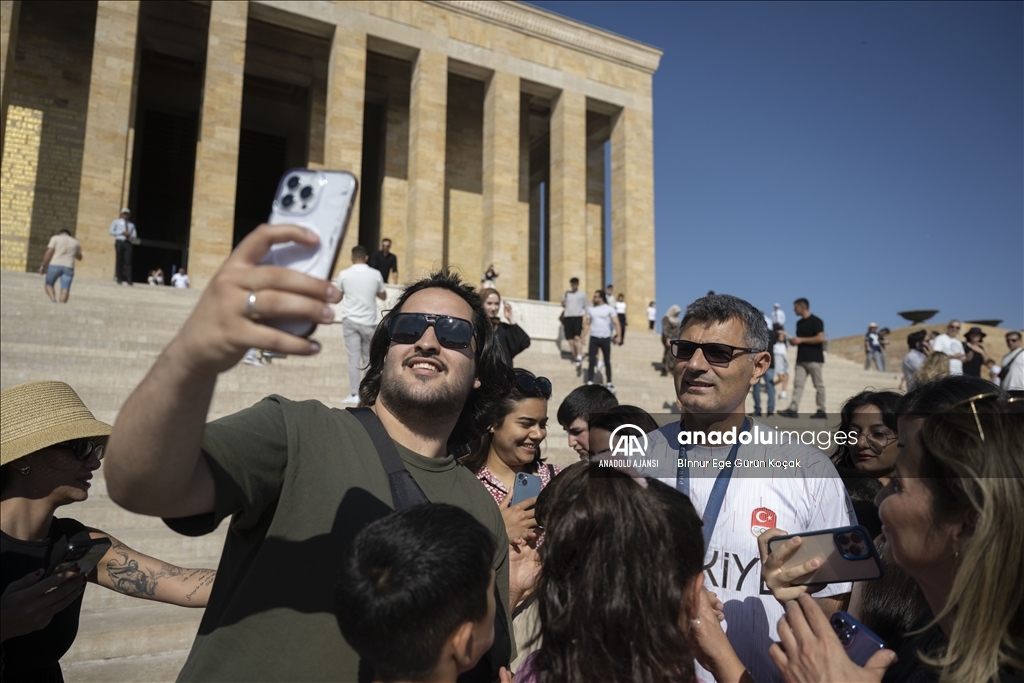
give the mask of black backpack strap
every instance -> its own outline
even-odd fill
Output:
[[[401,511],[419,504],[430,502],[406,468],[393,442],[375,413],[367,407],[347,409],[361,424],[371,439],[383,467],[388,476],[393,502],[393,506],[396,511]]]

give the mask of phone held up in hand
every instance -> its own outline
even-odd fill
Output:
[[[55,549],[50,567],[46,573],[44,578],[72,569],[76,564],[82,575],[87,575],[93,570],[112,545],[108,538],[72,540],[62,549]]]
[[[874,653],[886,647],[885,642],[878,636],[845,611],[839,610],[831,615],[830,623],[850,659],[859,666],[863,667]]]
[[[807,585],[853,581],[876,580],[883,575],[884,569],[869,532],[861,526],[850,526],[771,538],[768,542],[769,551],[773,553],[779,545],[798,535],[803,543],[791,557],[783,563],[783,568],[791,568],[815,558],[820,562],[819,568],[794,581],[792,585]]]
[[[298,168],[286,172],[279,182],[268,223],[272,225],[296,225],[314,231],[319,237],[319,244],[312,246],[301,245],[294,242],[275,244],[260,263],[285,267],[310,276],[325,280],[330,278],[339,254],[358,189],[357,179],[350,172],[336,171],[324,171]],[[306,320],[281,318],[260,321],[265,324],[298,336],[307,337],[315,330],[316,325]]]
[[[514,505],[534,497],[538,496],[541,490],[541,480],[539,476],[521,472],[516,474],[513,489],[513,496],[510,504]]]

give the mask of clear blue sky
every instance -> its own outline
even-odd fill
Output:
[[[776,300],[784,305],[792,328],[791,301],[805,295],[833,338],[863,332],[871,319],[891,328],[905,324],[896,311],[927,308],[941,310],[936,319],[1004,319],[1003,326],[1024,327],[1024,4],[1017,2],[814,3],[544,2],[533,5],[664,49],[664,55],[654,79],[654,128],[657,296],[659,312],[674,302],[684,305],[711,289],[740,296],[769,311]]]

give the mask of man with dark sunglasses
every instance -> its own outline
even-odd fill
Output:
[[[757,535],[776,525],[791,533],[851,525],[850,507],[833,464],[822,451],[793,439],[744,415],[747,395],[770,366],[770,334],[762,313],[749,303],[731,295],[708,295],[690,304],[682,318],[679,338],[670,343],[670,352],[678,360],[674,375],[682,419],[648,434],[650,446],[645,457],[659,464],[641,471],[687,494],[703,519],[705,542],[705,583],[725,604],[729,640],[755,681],[778,681],[779,675],[764,645],[778,638],[776,627],[785,610],[771,595],[761,595]],[[827,614],[838,609],[851,584],[832,584],[815,595]],[[768,462],[795,465],[785,469],[768,466]]]
[[[473,474],[457,464],[451,453],[485,430],[497,401],[510,391],[515,377],[502,360],[477,293],[453,274],[439,272],[409,286],[373,333],[367,371],[358,392],[370,414],[334,409],[314,400],[295,402],[276,395],[235,414],[204,425],[217,375],[235,365],[251,346],[300,356],[319,352],[319,344],[260,324],[263,318],[296,317],[316,323],[329,322],[340,293],[331,283],[258,264],[273,244],[288,241],[314,245],[317,238],[299,227],[262,225],[243,240],[212,279],[191,316],[122,409],[107,450],[110,497],[131,511],[163,517],[174,530],[193,535],[211,532],[226,516],[232,519],[212,600],[181,676],[184,680],[361,680],[367,673],[334,624],[336,575],[358,530],[403,504],[397,498],[418,488],[429,501],[459,505],[491,530],[499,550],[493,562],[499,594],[495,644],[469,680],[494,680],[513,652],[507,616],[520,597],[510,591],[508,540],[500,512]],[[390,438],[401,467],[385,469],[377,443],[387,452]]]
[[[1017,391],[1024,390],[1024,343],[1022,343],[1022,331],[1007,332],[1005,338],[1009,351],[1001,360],[1000,385],[1005,391]]]

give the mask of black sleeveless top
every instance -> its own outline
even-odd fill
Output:
[[[69,650],[77,635],[82,600],[81,596],[63,610],[54,615],[49,624],[41,630],[9,639],[2,644],[3,681],[27,681],[35,683],[61,683],[63,679],[59,663],[60,658]],[[86,527],[76,520],[52,518],[47,540],[41,541],[22,541],[0,532],[0,591],[5,590],[9,584],[39,569],[46,569],[50,566],[51,556],[55,547],[61,547],[78,534],[87,534]]]

